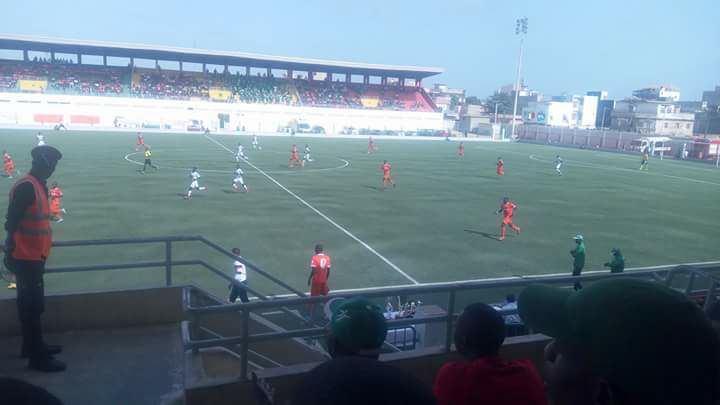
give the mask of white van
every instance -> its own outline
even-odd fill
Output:
[[[671,146],[671,138],[667,137],[643,137],[631,141],[630,146],[631,150],[636,151],[643,151],[647,149],[651,155],[660,155],[669,154],[672,149]]]

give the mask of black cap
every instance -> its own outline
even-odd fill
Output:
[[[38,146],[32,149],[31,154],[33,161],[49,163],[51,162],[56,163],[61,160],[62,156],[61,152],[57,149],[51,146],[44,145],[42,146]]]

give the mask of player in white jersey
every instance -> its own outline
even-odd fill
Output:
[[[240,143],[238,143],[237,148],[237,152],[235,156],[236,162],[240,162],[241,159],[247,160],[248,158],[244,153],[244,146]]]
[[[253,134],[252,145],[253,150],[261,150],[261,146],[259,144],[258,136]]]
[[[232,183],[233,190],[240,193],[241,189],[245,192],[249,192],[249,188],[245,185],[243,175],[243,171],[238,163],[234,172],[234,177]]]
[[[197,167],[194,167],[191,171],[190,175],[191,183],[187,191],[187,195],[184,197],[187,201],[191,198],[193,190],[202,191],[207,190],[207,187],[203,187],[199,186],[199,182],[198,181],[201,176],[199,172]]]
[[[306,144],[304,150],[303,161],[300,166],[305,166],[303,165],[307,162],[311,162],[313,161],[311,157],[311,150],[309,144]]]
[[[564,162],[562,158],[558,155],[556,155],[555,164],[555,169],[558,174],[558,175],[562,175],[562,173],[561,169]]]
[[[36,136],[37,140],[37,146],[42,146],[46,145],[45,139],[44,135],[40,132],[38,132]]]

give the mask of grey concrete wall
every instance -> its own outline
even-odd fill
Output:
[[[184,286],[173,286],[145,289],[51,295],[46,297],[46,310],[43,316],[43,323],[46,333],[90,329],[134,327],[138,326],[177,323],[183,319],[182,304],[182,290]],[[0,336],[15,336],[20,334],[16,303],[16,299],[2,299],[0,303]]]

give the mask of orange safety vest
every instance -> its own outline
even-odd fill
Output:
[[[32,184],[35,194],[35,201],[26,211],[17,228],[13,236],[15,244],[15,247],[12,253],[13,258],[20,260],[30,260],[35,261],[46,260],[51,250],[52,238],[50,224],[50,214],[47,194],[43,192],[43,186],[33,175],[26,175],[15,183],[10,192],[10,200],[12,200],[16,188],[21,184],[28,182]]]

